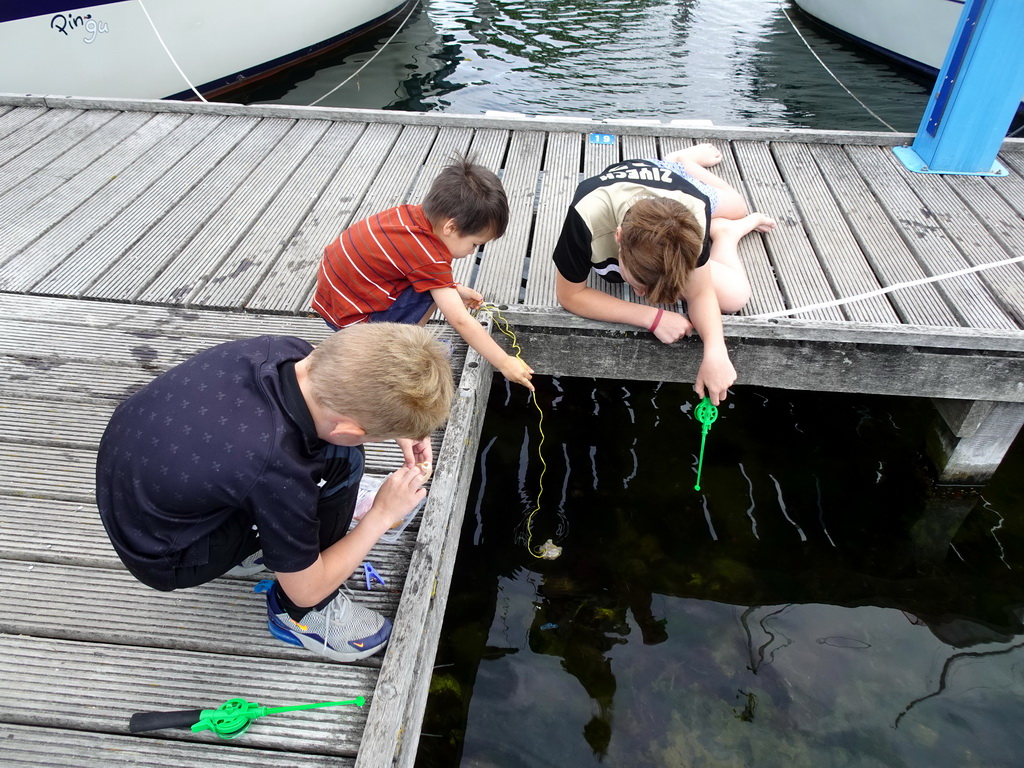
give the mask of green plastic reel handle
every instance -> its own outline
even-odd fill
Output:
[[[705,396],[695,409],[695,416],[702,426],[702,433],[697,478],[695,486],[695,490],[699,491],[706,437],[712,425],[718,418],[718,408],[712,404],[709,398]]]

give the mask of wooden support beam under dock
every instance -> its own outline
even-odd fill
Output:
[[[905,170],[890,150],[911,135],[739,129],[678,125],[210,104],[0,96],[0,391],[3,461],[0,467],[0,582],[7,598],[0,624],[4,685],[0,687],[0,725],[6,765],[127,765],[149,760],[167,765],[412,765],[492,371],[474,354],[457,353],[459,395],[452,421],[435,442],[436,470],[423,518],[395,545],[378,545],[370,557],[390,589],[366,593],[358,572],[351,585],[370,606],[395,619],[394,635],[386,654],[352,666],[327,663],[269,637],[253,580],[224,579],[181,593],[159,594],[134,582],[111,551],[95,511],[92,476],[98,439],[115,404],[165,368],[218,341],[265,333],[295,334],[316,342],[327,330],[308,310],[322,248],[350,223],[385,207],[420,200],[434,175],[455,153],[469,153],[502,176],[513,209],[509,233],[458,265],[460,280],[479,289],[514,325],[527,360],[542,374],[692,381],[700,360],[699,340],[664,347],[645,331],[575,318],[556,307],[551,249],[578,180],[624,158],[662,156],[696,141],[713,141],[725,154],[717,171],[781,226],[743,239],[740,252],[755,291],[751,305],[724,325],[742,385],[938,398],[946,427],[937,443],[948,479],[975,480],[992,471],[1024,419],[1024,277],[1020,262],[974,272],[967,269],[1024,257],[1024,143],[1008,139],[999,160],[1012,171],[1008,178],[918,176]],[[366,695],[366,709],[313,710],[266,719],[229,747],[210,735],[171,730],[130,736],[127,717],[136,710],[211,708],[236,695],[271,706],[347,698]],[[370,472],[385,474],[400,462],[395,448],[375,445],[368,453]],[[952,272],[960,276],[881,293],[881,289]],[[588,142],[590,132],[617,134],[614,144]],[[820,307],[773,319],[757,316],[816,305]]]

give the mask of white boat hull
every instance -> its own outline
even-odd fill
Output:
[[[124,98],[190,97],[190,82],[207,96],[226,90],[253,77],[274,71],[346,40],[395,16],[408,0],[174,0],[124,0],[57,12],[58,2],[37,2],[35,7],[53,11],[22,18],[8,18],[15,13],[0,6],[0,91],[9,93]]]
[[[794,0],[795,4],[808,15],[847,36],[909,66],[932,73],[937,72],[941,67],[964,6],[963,0]]]

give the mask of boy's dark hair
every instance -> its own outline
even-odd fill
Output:
[[[507,197],[498,177],[485,167],[473,163],[465,157],[456,158],[440,172],[433,182],[422,204],[425,215],[434,224],[453,218],[459,234],[468,235],[489,232],[496,238],[504,234],[508,226],[509,212]]]

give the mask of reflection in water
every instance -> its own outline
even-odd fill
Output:
[[[751,765],[774,766],[1010,765],[1023,745],[1016,725],[1024,711],[1021,646],[1024,585],[1018,574],[1024,542],[1019,492],[1017,457],[983,493],[935,493],[917,452],[932,413],[925,401],[738,389],[726,402],[706,447],[702,493],[693,491],[700,429],[693,416],[689,386],[537,378],[538,398],[544,411],[549,490],[534,519],[534,540],[551,537],[565,550],[557,561],[537,561],[515,539],[516,526],[536,504],[536,414],[525,395],[496,380],[484,429],[484,444],[467,517],[424,731],[445,737],[421,740],[419,766]]]
[[[404,28],[388,27],[308,66],[232,96],[236,101],[480,114],[488,110],[593,118],[709,119],[720,125],[773,126],[852,130],[888,130],[831,78],[794,30],[780,0],[598,0],[552,3],[548,0],[423,0]],[[870,109],[898,130],[915,131],[931,88],[884,61],[811,28],[791,6],[784,6],[815,52]],[[335,92],[336,87],[351,76],[352,80]]]

